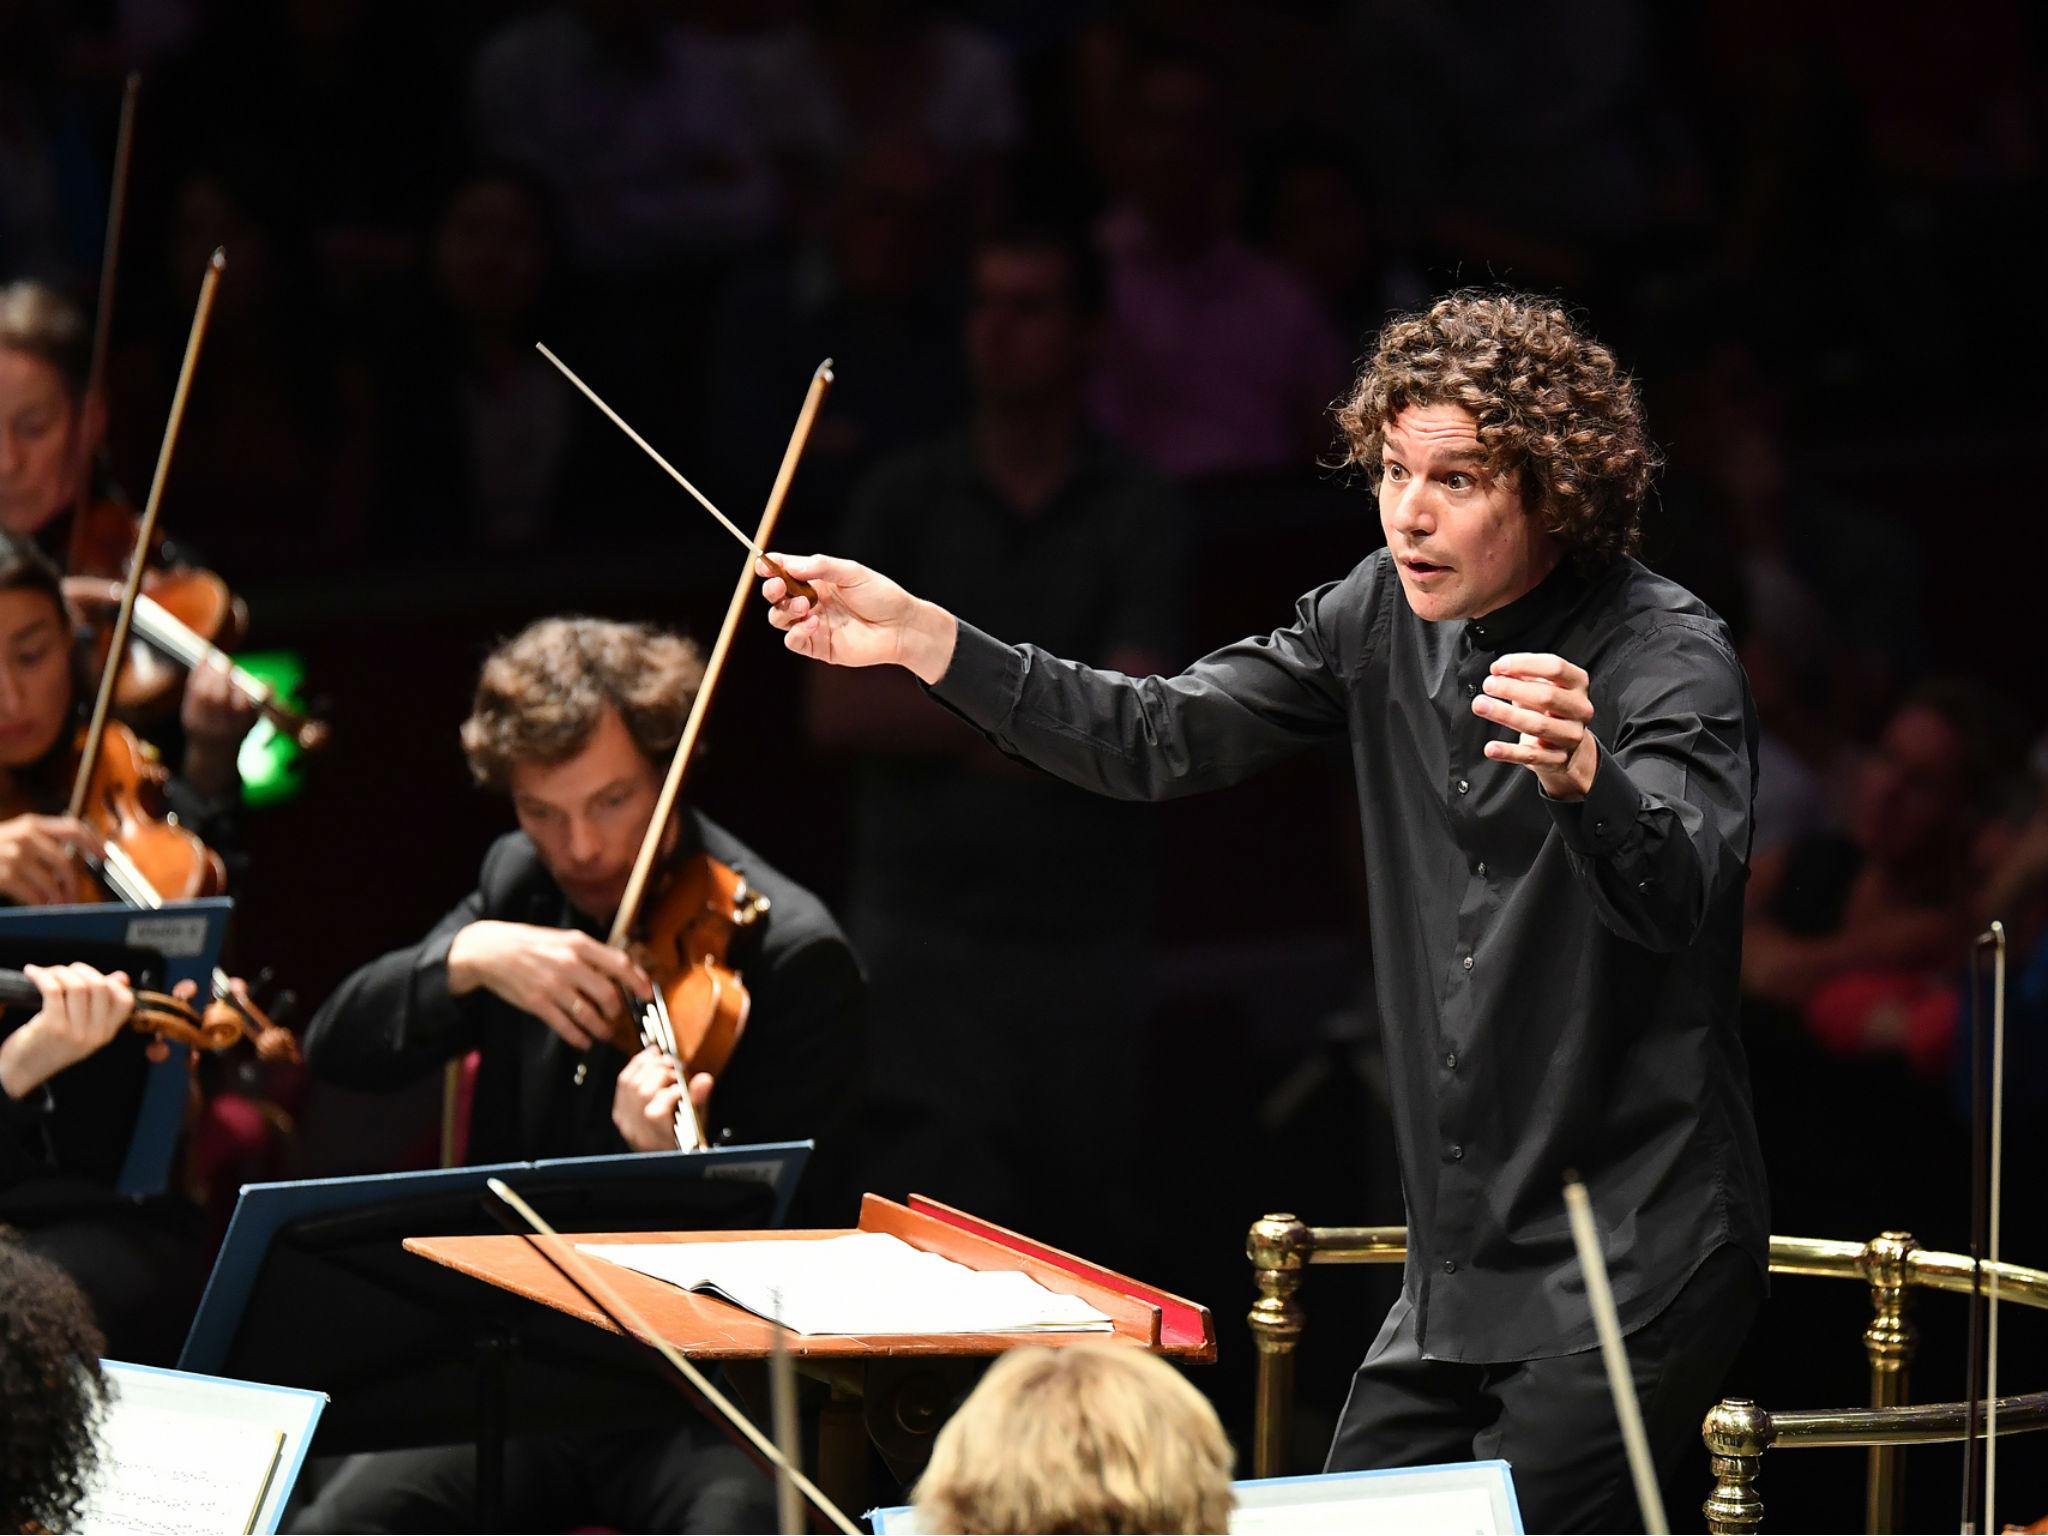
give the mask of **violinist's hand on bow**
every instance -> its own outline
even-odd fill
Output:
[[[72,850],[99,856],[103,846],[99,835],[83,822],[69,817],[24,814],[0,822],[0,893],[25,906],[55,905],[80,900],[75,876],[79,868]]]
[[[629,1146],[640,1151],[672,1150],[676,1147],[675,1117],[684,1092],[672,1057],[653,1047],[645,1047],[630,1060],[617,1078],[612,1113],[613,1123]],[[707,1073],[696,1073],[690,1079],[690,1098],[700,1116],[708,1105],[714,1079]]]
[[[771,604],[770,623],[784,632],[787,649],[834,666],[863,667],[894,663],[908,668],[928,684],[937,684],[951,662],[958,624],[950,612],[909,593],[893,580],[855,562],[819,555],[796,557],[777,555],[773,558],[795,579],[809,583],[817,592],[816,601],[790,594],[786,583],[763,562],[756,560],[756,573],[765,577],[761,594]]]
[[[82,962],[52,967],[25,966],[22,971],[41,993],[41,1010],[0,1044],[0,1084],[9,1097],[19,1098],[72,1065],[92,1055],[117,1035],[135,1008],[126,972],[102,973]]]
[[[652,997],[652,984],[645,972],[625,954],[577,930],[486,920],[472,923],[457,932],[448,949],[447,970],[450,993],[459,997],[482,987],[540,1020],[570,1045],[582,1051],[610,1035],[609,1024],[623,1018],[626,1005],[621,988],[642,1001]]]
[[[208,797],[219,797],[234,788],[237,776],[236,761],[242,742],[261,713],[260,706],[234,685],[226,662],[210,658],[193,667],[188,676],[179,715],[187,737],[183,777],[194,790]]]

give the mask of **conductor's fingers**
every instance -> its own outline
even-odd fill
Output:
[[[823,581],[839,586],[857,586],[869,576],[869,570],[857,562],[820,554],[793,556],[771,552],[769,558],[795,579],[812,583]]]

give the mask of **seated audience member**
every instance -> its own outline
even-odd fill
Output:
[[[83,1293],[60,1268],[17,1244],[0,1228],[0,1531],[22,1532],[73,1529],[96,1456],[95,1429],[104,1405],[106,1386],[99,1362],[104,1346]]]
[[[1901,1225],[1932,1242],[1952,1209],[1967,1167],[1946,1114],[1946,1080],[1956,1016],[1949,998],[1973,928],[1973,860],[1999,776],[1993,719],[1979,694],[1961,683],[1933,683],[1916,690],[1896,711],[1863,769],[1843,834],[1815,833],[1757,858],[1749,888],[1742,960],[1746,1047],[1751,1054],[1759,1119],[1772,1176],[1774,1220],[1781,1230],[1870,1231]],[[1893,1148],[1862,1147],[1853,1159],[1839,1155],[1845,1134],[1874,1118],[1917,1127]]]
[[[927,1471],[915,1490],[919,1527],[930,1532],[1220,1532],[1227,1528],[1233,1501],[1230,1485],[1233,1454],[1212,1406],[1166,1361],[1135,1349],[1092,1343],[1065,1348],[1019,1348],[1001,1356],[939,1435]]]
[[[1311,287],[1286,266],[1246,243],[1236,232],[1241,176],[1225,122],[1222,85],[1208,69],[1189,58],[1155,60],[1140,71],[1133,86],[1118,175],[1123,190],[1100,227],[1110,281],[1109,325],[1098,357],[1091,401],[1097,426],[1168,475],[1187,478],[1284,471],[1307,463],[1327,446],[1326,408],[1332,382],[1345,374],[1346,346]]]

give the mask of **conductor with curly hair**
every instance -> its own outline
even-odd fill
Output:
[[[1634,560],[1642,504],[1657,463],[1634,382],[1556,302],[1526,294],[1465,290],[1387,324],[1337,416],[1348,454],[1375,492],[1386,547],[1299,600],[1290,623],[1205,656],[1175,676],[1123,677],[992,638],[871,569],[825,556],[783,561],[818,596],[796,597],[763,566],[771,619],[795,652],[839,666],[900,665],[1002,750],[1108,796],[1155,800],[1225,787],[1331,738],[1348,738],[1360,803],[1375,969],[1408,1222],[1405,1285],[1356,1376],[1328,1458],[1333,1471],[1497,1456],[1511,1461],[1530,1530],[1642,1529],[1560,1191],[1568,1169],[1588,1183],[1653,1449],[1671,1500],[1685,1502],[1709,1483],[1698,1427],[1763,1295],[1768,1229],[1765,1183],[1736,1018],[1742,894],[1750,849],[1758,726],[1724,623],[1692,595]]]

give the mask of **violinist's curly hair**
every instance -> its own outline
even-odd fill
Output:
[[[641,751],[659,764],[675,749],[704,674],[702,655],[694,642],[653,626],[569,615],[537,621],[494,651],[483,664],[470,716],[461,727],[461,740],[474,780],[487,789],[506,792],[514,763],[554,765],[582,751],[608,708],[616,710]]]
[[[80,1287],[61,1268],[23,1248],[0,1226],[0,1426],[0,1531],[72,1530],[98,1457],[96,1430],[106,1408],[107,1384],[99,1363],[105,1346]]]
[[[1467,288],[1440,299],[1424,312],[1394,316],[1384,325],[1347,398],[1334,409],[1344,462],[1362,467],[1376,492],[1383,475],[1383,427],[1408,406],[1452,404],[1471,412],[1495,473],[1517,477],[1527,510],[1585,565],[1598,565],[1635,551],[1639,543],[1641,507],[1662,457],[1648,438],[1638,390],[1607,348],[1580,330],[1560,303],[1528,293]]]

